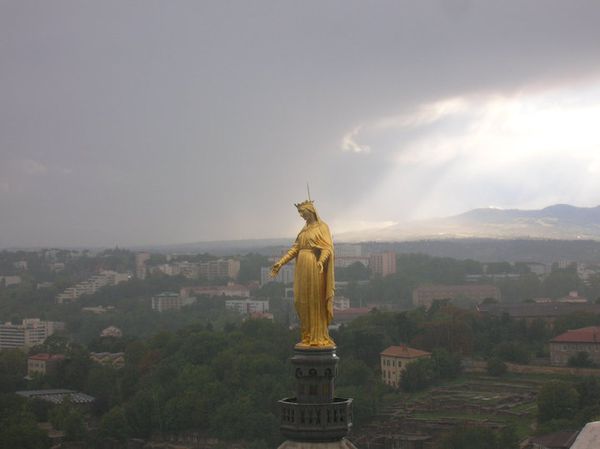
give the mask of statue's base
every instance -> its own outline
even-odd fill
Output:
[[[302,343],[299,343],[295,344],[294,349],[298,350],[302,350],[323,351],[335,351],[336,347],[335,345],[318,346],[316,345],[309,345]]]
[[[345,438],[337,441],[329,442],[303,442],[288,440],[281,444],[277,449],[356,449],[355,445]]]
[[[337,365],[339,360],[335,352],[335,348],[317,347],[319,348],[296,348],[290,361],[296,381],[296,396],[280,400],[280,430],[283,436],[293,442],[318,443],[338,443],[346,437],[352,426],[352,399],[334,397],[335,381],[337,374]]]

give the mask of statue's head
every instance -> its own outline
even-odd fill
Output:
[[[307,219],[308,214],[312,214],[316,220],[319,220],[318,215],[314,206],[314,201],[308,200],[301,203],[295,204],[300,215],[305,219]]]

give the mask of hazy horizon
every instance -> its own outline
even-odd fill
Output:
[[[600,69],[600,3],[592,1],[477,2],[466,0],[367,3],[355,1],[317,3],[277,2],[210,2],[110,1],[90,3],[59,0],[51,2],[7,1],[0,4],[0,247],[126,247],[226,240],[284,238],[295,235],[302,223],[292,204],[306,198],[306,181],[320,213],[336,234],[416,219],[455,215],[478,207],[536,209],[559,203],[588,207],[600,204]]]

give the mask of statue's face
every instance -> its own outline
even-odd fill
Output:
[[[305,220],[308,221],[314,215],[309,210],[305,209],[300,209],[299,212],[300,216]]]

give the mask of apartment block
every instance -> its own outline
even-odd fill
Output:
[[[261,300],[251,299],[247,299],[231,300],[226,300],[225,305],[227,309],[234,310],[241,314],[246,314],[265,313],[269,311],[269,300]]]
[[[160,294],[153,297],[151,302],[152,306],[152,310],[159,312],[164,312],[170,310],[178,310],[185,306],[192,304],[196,302],[196,297],[182,297],[180,294],[172,292],[165,292]]]
[[[128,273],[120,273],[112,271],[103,271],[98,274],[93,276],[86,280],[64,290],[61,294],[57,295],[56,299],[59,304],[75,301],[81,296],[85,294],[93,294],[99,289],[105,286],[112,286],[128,281],[132,276]]]
[[[64,322],[43,321],[37,319],[24,319],[21,324],[13,324],[9,322],[0,325],[0,350],[5,349],[13,349],[20,348],[24,349],[44,342],[44,340],[58,330],[64,330]]]
[[[369,262],[369,267],[373,276],[380,277],[384,277],[396,273],[396,253],[392,251],[375,254],[371,254]]]
[[[233,259],[220,259],[213,261],[203,262],[199,264],[199,277],[210,280],[215,279],[221,279],[225,278],[230,279],[237,279],[240,268],[240,261]]]

